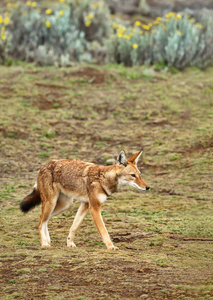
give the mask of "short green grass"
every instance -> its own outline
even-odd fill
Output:
[[[33,293],[35,299],[122,299],[139,299],[145,297],[152,299],[211,299],[213,281],[212,264],[213,222],[212,191],[213,135],[212,84],[213,68],[205,71],[188,69],[183,72],[163,73],[160,68],[152,78],[143,78],[144,67],[126,68],[122,66],[109,65],[95,68],[97,77],[104,72],[106,78],[98,84],[91,81],[86,66],[75,66],[69,69],[41,68],[26,64],[10,67],[0,67],[0,87],[3,91],[0,96],[0,161],[1,169],[0,208],[0,285],[4,288],[0,292],[0,299],[29,299]],[[51,249],[41,249],[38,232],[38,225],[41,206],[26,214],[22,214],[19,209],[19,203],[32,190],[39,168],[51,159],[76,158],[96,163],[108,164],[123,148],[129,156],[142,148],[144,152],[143,157],[139,165],[144,179],[152,188],[146,194],[126,187],[109,198],[103,207],[102,215],[114,244],[121,249],[116,252],[108,252],[103,244],[89,214],[85,219],[76,237],[77,249],[67,249],[66,238],[79,204],[63,214],[55,217],[48,223],[52,244]],[[80,78],[73,72],[81,69],[87,80]]]

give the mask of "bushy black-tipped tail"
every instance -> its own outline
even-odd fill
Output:
[[[28,195],[28,196],[24,198],[20,204],[20,208],[22,211],[22,212],[26,213],[30,210],[33,209],[33,208],[41,203],[41,200],[39,191],[34,188],[32,193]]]

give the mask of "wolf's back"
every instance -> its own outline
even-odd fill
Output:
[[[25,197],[20,204],[20,208],[22,211],[22,212],[26,213],[30,210],[34,208],[36,206],[40,204],[41,202],[40,194],[38,190],[34,188],[32,193]]]

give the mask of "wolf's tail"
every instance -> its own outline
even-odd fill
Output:
[[[26,213],[30,210],[34,208],[36,206],[40,204],[41,202],[40,194],[38,190],[34,188],[32,193],[25,197],[20,204],[20,208],[22,211],[22,212]]]

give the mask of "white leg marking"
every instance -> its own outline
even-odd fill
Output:
[[[77,212],[72,225],[70,229],[70,231],[67,240],[67,246],[70,247],[76,247],[76,246],[73,241],[75,236],[76,230],[78,229],[87,213],[88,213],[89,208],[89,204],[87,203],[81,203],[81,204]]]
[[[100,194],[99,193],[98,198],[101,204],[105,202],[107,198],[106,194]]]
[[[42,246],[46,246],[46,247],[50,246],[50,239],[48,230],[47,226],[47,222],[49,221],[44,221],[46,222],[43,222],[41,229],[41,236],[42,242]],[[49,242],[48,240],[49,238]]]
[[[50,237],[48,229],[48,222],[51,217],[52,212],[54,209],[55,208],[58,197],[58,194],[53,200],[52,204],[53,204],[49,212],[49,215],[47,220],[46,221],[40,220],[39,228],[40,228],[39,230],[41,238],[41,245],[45,247],[50,247]],[[45,213],[47,213],[48,212],[44,212]],[[44,209],[45,211],[45,206]],[[43,213],[42,211],[42,215]]]
[[[45,229],[46,239],[49,246],[51,242],[50,241],[50,237],[47,225],[47,221],[45,225]]]

